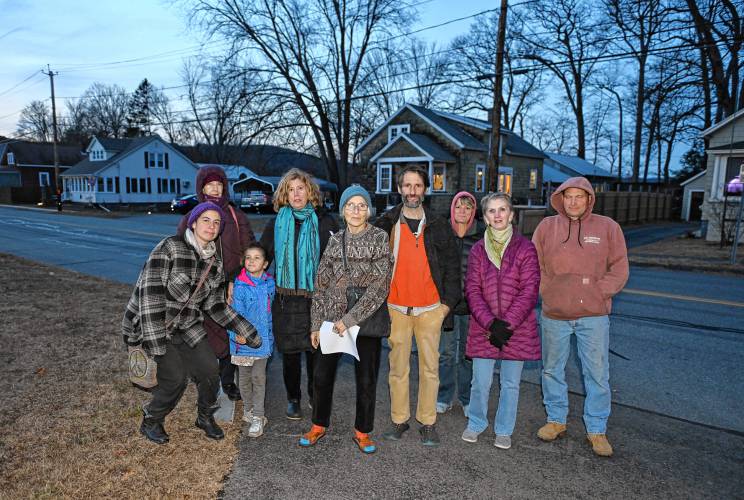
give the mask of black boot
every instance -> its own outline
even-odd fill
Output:
[[[299,400],[289,400],[286,415],[288,419],[293,420],[300,420],[302,417],[302,413]]]
[[[214,419],[214,414],[218,408],[200,409],[198,411],[197,419],[195,423],[195,426],[205,431],[206,436],[212,439],[219,440],[224,438],[224,432],[217,424]]]
[[[163,426],[163,421],[152,418],[153,417],[144,416],[140,429],[140,433],[153,443],[160,444],[165,444],[169,442],[169,437]]]

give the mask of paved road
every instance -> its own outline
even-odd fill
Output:
[[[242,439],[240,455],[225,488],[225,497],[314,497],[338,498],[355,496],[434,497],[585,497],[663,497],[716,498],[741,496],[744,456],[744,379],[740,368],[744,346],[744,279],[646,268],[633,268],[627,290],[615,299],[611,341],[611,379],[614,405],[610,433],[618,452],[612,461],[595,461],[582,439],[580,415],[582,389],[575,359],[570,361],[569,382],[573,390],[569,439],[553,444],[541,444],[533,434],[545,418],[540,401],[537,362],[526,367],[514,448],[505,454],[492,448],[490,430],[475,447],[458,439],[466,422],[458,408],[443,416],[438,422],[444,445],[435,451],[419,446],[413,429],[402,443],[383,443],[377,456],[363,458],[351,444],[353,369],[346,361],[339,372],[332,432],[313,450],[298,449],[295,439],[310,426],[307,419],[292,423],[285,419],[280,359],[270,364],[267,434],[259,440]],[[77,216],[0,207],[0,251],[126,283],[133,283],[150,249],[164,236],[171,234],[178,220],[178,215],[143,215],[117,219]],[[630,245],[686,229],[677,225],[651,228],[634,228],[627,232]],[[387,425],[389,404],[386,380],[386,353],[378,391],[377,433]]]

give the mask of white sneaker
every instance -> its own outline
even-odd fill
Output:
[[[243,414],[242,420],[247,423],[251,424],[253,420],[253,415],[252,410],[247,411],[249,412]]]
[[[252,420],[251,425],[248,432],[248,437],[258,437],[262,435],[264,431],[264,428],[268,421],[266,417],[254,416]]]
[[[436,402],[436,413],[440,414],[444,414],[445,413],[450,409],[452,408],[452,404],[448,404],[440,402]]]
[[[471,443],[476,443],[478,439],[478,437],[480,433],[474,431],[467,427],[466,427],[462,434],[462,440]]]

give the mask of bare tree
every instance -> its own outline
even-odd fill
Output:
[[[352,120],[355,103],[368,54],[393,32],[411,19],[407,5],[397,0],[259,0],[253,1],[229,0],[195,0],[192,13],[208,33],[225,37],[237,47],[250,48],[262,56],[267,66],[283,84],[283,91],[301,111],[306,126],[310,128],[321,157],[327,166],[328,178],[342,188],[347,185],[347,168],[352,137]]]
[[[633,182],[637,182],[639,177],[644,113],[647,63],[650,56],[650,51],[659,40],[661,31],[664,26],[669,12],[660,0],[605,0],[608,14],[617,27],[620,40],[620,45],[628,50],[636,61],[638,66],[635,102],[635,120],[633,140],[632,178]]]
[[[741,56],[744,45],[744,8],[741,3],[728,0],[686,0],[700,43],[701,48],[711,72],[711,80],[715,89],[717,104],[715,118],[716,122],[740,109],[744,100],[744,86],[740,79],[744,61]]]
[[[127,123],[127,108],[129,100],[128,94],[124,88],[115,84],[111,85],[96,82],[89,87],[81,98],[85,107],[86,127],[93,134],[117,138],[124,137],[126,133]]]
[[[436,83],[446,80],[450,74],[451,59],[445,51],[441,51],[435,41],[430,44],[417,39],[411,39],[408,48],[404,53],[406,57],[403,67],[410,76],[409,80],[413,88],[413,101],[424,107],[439,107],[445,98],[447,86],[443,84],[436,85]]]
[[[540,0],[530,3],[529,9],[524,12],[526,22],[525,27],[517,35],[531,51],[522,57],[538,62],[553,74],[562,85],[565,97],[574,116],[577,138],[576,153],[581,159],[586,157],[585,102],[586,88],[597,63],[597,56],[604,53],[608,43],[603,31],[595,26],[599,18],[595,3],[587,0]]]
[[[531,119],[525,131],[526,135],[525,138],[539,149],[545,151],[551,151],[564,154],[570,154],[575,147],[575,127],[571,120],[563,114],[546,105],[547,109]]]
[[[170,100],[161,89],[158,89],[152,100],[150,108],[153,124],[155,128],[163,133],[169,142],[174,143],[186,143],[191,141],[193,137],[193,121],[187,118],[183,118],[184,115],[175,111]]]
[[[225,161],[226,146],[244,146],[260,135],[267,132],[267,120],[272,116],[271,101],[266,90],[265,81],[261,79],[258,72],[240,69],[233,55],[224,60],[215,61],[210,64],[192,61],[184,64],[182,75],[187,87],[187,93],[195,138],[213,147],[217,155],[217,161]]]
[[[452,56],[451,72],[454,77],[473,76],[472,80],[459,83],[455,86],[452,107],[458,111],[476,111],[488,112],[493,105],[494,81],[492,77],[494,61],[496,57],[496,39],[493,34],[497,32],[498,16],[494,14],[484,20],[480,20],[472,24],[467,34],[455,38],[451,44]],[[526,50],[523,43],[512,35],[512,30],[517,31],[521,26],[521,21],[517,18],[512,18],[510,29],[507,33],[504,60],[505,65],[502,98],[502,126],[512,130],[519,130],[520,134],[524,135],[524,120],[529,111],[542,97],[543,84],[540,70],[534,68],[527,72],[519,64],[524,62],[518,56]]]
[[[50,140],[52,136],[52,118],[51,111],[44,101],[34,100],[22,109],[17,125],[17,133],[19,136],[33,141],[46,142]]]

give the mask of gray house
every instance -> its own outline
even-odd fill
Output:
[[[738,206],[741,201],[741,196],[727,196],[727,186],[734,178],[739,176],[744,166],[744,108],[700,133],[707,141],[706,151],[708,159],[704,179],[705,189],[702,213],[702,220],[707,222],[706,241],[720,241],[722,227],[727,233],[732,234],[735,217],[738,212]]]
[[[75,165],[60,176],[63,181],[63,199],[77,203],[137,204],[167,203],[176,196],[194,192],[196,174],[199,167],[179,151],[156,135],[133,139],[114,139],[93,137],[86,149],[87,158]]]

